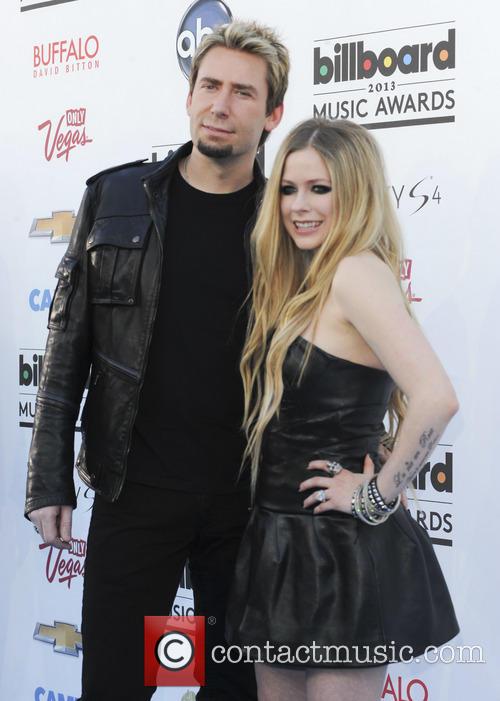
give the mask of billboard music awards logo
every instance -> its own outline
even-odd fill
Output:
[[[55,154],[57,159],[64,158],[67,163],[71,151],[78,147],[83,147],[94,141],[86,135],[86,108],[67,109],[60,117],[55,120],[48,119],[37,125],[38,131],[45,132],[44,156],[47,161],[51,161]]]
[[[33,638],[38,641],[51,644],[53,648],[54,652],[70,655],[78,658],[80,649],[82,651],[82,639],[81,632],[79,632],[76,625],[58,621],[54,621],[53,625],[37,623],[34,631]]]
[[[38,547],[40,551],[46,550],[45,574],[48,582],[53,583],[66,584],[69,590],[74,579],[78,577],[83,577],[84,571],[84,564],[86,553],[87,540],[71,538],[69,551],[62,549],[56,548],[46,543],[40,543]]]
[[[20,389],[19,410],[19,427],[33,428],[33,420],[35,413],[35,399],[40,375],[43,363],[44,350],[30,349],[20,349],[19,360],[19,385]]]
[[[38,387],[38,382],[42,368],[44,351],[30,348],[21,348],[19,355],[19,394],[21,398],[19,400],[19,426],[22,428],[33,428],[33,419],[35,415],[35,403],[36,391]],[[29,400],[24,398],[29,396]]]
[[[188,79],[191,68],[191,61],[198,46],[204,36],[213,32],[213,27],[230,22],[233,18],[228,6],[220,0],[198,0],[189,6],[181,20],[177,33],[176,48],[179,65],[184,76]]]
[[[455,122],[455,59],[456,33],[454,21],[359,33],[316,40],[313,52],[314,116],[332,119],[353,119],[368,128],[385,128]]]
[[[47,8],[52,6],[65,4],[78,1],[79,0],[20,0],[20,11],[22,12]]]
[[[21,348],[19,352],[19,391],[18,412],[19,428],[33,428],[33,421],[35,414],[35,401],[39,382],[42,369],[45,349]],[[81,432],[80,419],[75,428],[76,432]],[[84,391],[81,409],[86,396],[86,391]],[[88,388],[88,379],[85,387]]]
[[[94,34],[89,36],[55,41],[43,44],[34,44],[33,49],[33,78],[52,77],[60,75],[96,70],[100,68],[99,52],[100,48],[99,39]]]
[[[453,445],[441,443],[436,446],[429,461],[424,465],[412,483],[415,491],[415,496],[410,489],[407,494],[411,515],[427,532],[433,544],[448,547],[453,546],[453,466],[454,456]]]

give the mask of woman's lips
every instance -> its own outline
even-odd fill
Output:
[[[313,220],[307,221],[295,221],[293,222],[295,230],[302,234],[315,233],[321,225],[323,221]]]

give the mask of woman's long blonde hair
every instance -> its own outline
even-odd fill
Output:
[[[326,301],[336,269],[342,258],[370,250],[387,264],[400,284],[400,267],[403,256],[401,235],[386,185],[383,160],[375,141],[367,130],[353,122],[310,119],[297,125],[286,138],[277,154],[252,236],[254,275],[250,320],[240,367],[244,385],[245,407],[243,425],[248,439],[243,461],[251,464],[252,485],[255,489],[264,429],[279,409],[283,391],[282,367],[289,346],[312,322],[314,334],[319,315]],[[300,251],[285,230],[280,213],[281,181],[286,158],[291,153],[311,146],[322,158],[329,172],[334,200],[334,215],[330,231],[319,247],[311,252]],[[406,400],[400,389],[395,389],[389,403],[389,435],[394,441],[405,410]],[[309,356],[310,347],[304,358],[304,368]],[[401,291],[409,311],[409,303]]]

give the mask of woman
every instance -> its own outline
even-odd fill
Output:
[[[382,158],[368,130],[346,121],[309,120],[298,125],[286,139],[277,156],[253,235],[255,265],[252,315],[241,364],[246,399],[245,424],[254,493],[254,509],[241,546],[229,610],[227,634],[230,643],[246,646],[255,661],[260,701],[308,700],[373,701],[380,698],[386,663],[422,654],[427,646],[443,644],[457,634],[458,626],[446,584],[427,534],[400,504],[400,496],[423,466],[457,408],[457,397],[443,368],[413,317],[400,285],[401,240],[385,182]],[[377,454],[388,410],[393,452],[381,469]]]

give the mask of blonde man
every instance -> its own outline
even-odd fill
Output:
[[[196,698],[238,701],[256,698],[252,665],[213,664],[210,649],[223,642],[226,596],[240,539],[248,517],[248,478],[237,480],[244,443],[240,429],[243,412],[243,394],[238,364],[244,340],[246,317],[239,312],[249,290],[248,234],[264,179],[255,161],[258,147],[281,120],[289,66],[287,51],[272,31],[254,23],[233,22],[206,36],[194,58],[187,104],[192,140],[160,165],[138,162],[110,169],[90,178],[68,248],[56,274],[59,280],[49,318],[49,334],[38,395],[29,465],[25,513],[48,545],[69,548],[72,510],[76,505],[73,477],[73,435],[83,390],[90,370],[89,390],[82,416],[82,446],[76,463],[80,476],[96,493],[88,538],[82,617],[83,652],[82,701],[141,701],[151,699],[156,687],[143,686],[143,645],[144,615],[169,615],[185,563],[189,558],[196,613],[213,617],[216,625],[207,625],[207,682]]]

